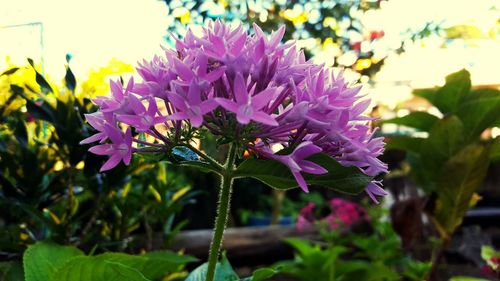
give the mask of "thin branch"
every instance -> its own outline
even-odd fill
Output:
[[[199,156],[211,164],[215,167],[216,167],[220,172],[223,168],[222,164],[221,164],[214,159],[202,152],[192,145],[188,143],[189,144],[186,144],[187,147],[194,152]]]

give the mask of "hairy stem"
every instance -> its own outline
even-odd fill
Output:
[[[192,145],[188,143],[186,146],[195,153],[206,161],[208,162],[215,167],[220,171],[224,170],[224,167],[220,164],[214,159],[196,148]]]
[[[229,150],[228,156],[221,176],[221,185],[219,193],[219,200],[217,208],[217,213],[209,255],[206,281],[213,281],[214,279],[215,271],[222,243],[223,234],[227,223],[230,206],[230,200],[233,180],[234,164],[236,156],[236,146],[232,145]]]

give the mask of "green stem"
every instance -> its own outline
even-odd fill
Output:
[[[225,168],[214,159],[209,156],[196,148],[192,145],[188,143],[188,144],[185,145],[191,150],[206,161],[208,162],[215,167],[220,171],[221,171]]]
[[[217,213],[209,255],[206,281],[213,281],[215,273],[216,266],[220,252],[222,241],[224,231],[227,223],[230,206],[230,200],[233,180],[234,164],[236,156],[236,145],[231,145],[226,162],[223,168],[224,168],[221,174],[221,185],[219,193],[219,200],[217,208]]]

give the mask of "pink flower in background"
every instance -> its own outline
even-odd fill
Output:
[[[343,227],[347,227],[361,220],[369,220],[367,213],[360,205],[349,201],[338,198],[335,198],[329,201],[329,206],[331,211],[326,217],[315,217],[314,211],[316,206],[312,203],[308,203],[304,208],[300,210],[296,225],[299,230],[302,230],[312,226],[317,222],[326,222],[332,230],[335,230]]]
[[[315,220],[314,213],[313,213],[315,206],[316,205],[310,202],[306,205],[307,206],[300,210],[296,225],[299,230],[303,230],[313,225],[313,223]]]

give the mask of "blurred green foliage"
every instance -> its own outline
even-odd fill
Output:
[[[317,56],[322,58],[327,64],[349,68],[363,75],[371,77],[378,72],[389,54],[404,51],[407,40],[412,41],[427,37],[442,30],[439,24],[429,23],[417,30],[408,30],[398,38],[399,44],[387,43],[383,30],[370,28],[364,25],[361,18],[364,13],[379,9],[385,0],[355,0],[347,1],[329,0],[325,1],[315,0],[310,1],[302,0],[287,1],[277,0],[267,0],[255,1],[249,0],[233,1],[221,0],[217,1],[197,0],[164,0],[167,7],[167,15],[169,24],[168,31],[179,36],[183,36],[187,29],[187,24],[203,26],[207,19],[223,19],[230,22],[235,21],[240,21],[244,24],[256,23],[266,31],[277,30],[281,25],[285,25],[287,31],[284,36],[284,40],[299,40],[304,45],[307,57]]]
[[[295,238],[286,239],[287,243],[295,249],[295,259],[278,263],[282,272],[298,278],[304,281],[327,280],[331,281],[340,280],[403,280],[424,280],[431,263],[416,261],[402,251],[400,238],[392,228],[391,223],[384,219],[386,209],[375,207],[368,209],[371,229],[367,232],[346,231],[345,227],[333,231],[328,227],[322,233],[322,241],[312,241]],[[326,226],[319,225],[320,229]]]
[[[389,123],[401,125],[412,128],[417,132],[425,132],[424,138],[418,135],[410,136],[395,136],[388,139],[387,149],[403,150],[407,152],[407,160],[411,168],[410,175],[413,180],[430,198],[428,209],[432,221],[443,239],[448,239],[461,223],[466,211],[476,203],[479,198],[475,193],[484,179],[490,162],[497,159],[500,137],[491,138],[491,128],[500,125],[500,91],[492,88],[471,89],[470,73],[464,70],[446,76],[446,84],[442,87],[434,89],[416,90],[414,94],[427,100],[443,114],[441,118],[426,112],[412,112],[405,116],[383,121],[384,124]]]
[[[131,71],[131,67],[115,61],[107,67],[91,73],[79,86],[68,64],[62,86],[53,83],[38,71],[33,62],[29,60],[30,65],[22,67],[11,66],[0,75],[0,208],[2,212],[0,219],[0,260],[18,257],[25,248],[36,241],[48,239],[61,243],[77,245],[87,250],[93,247],[98,251],[111,250],[122,250],[135,251],[152,248],[156,233],[162,233],[162,240],[167,241],[187,223],[174,220],[176,216],[192,199],[194,195],[186,178],[169,172],[165,163],[159,163],[138,157],[130,167],[122,166],[108,173],[99,173],[98,168],[104,159],[87,152],[87,147],[78,143],[90,135],[93,129],[83,121],[83,114],[96,111],[90,99],[107,91],[107,76]]]
[[[425,194],[425,212],[439,235],[441,243],[434,247],[432,256],[433,268],[430,274],[431,278],[435,275],[442,256],[447,248],[452,236],[461,224],[467,211],[481,199],[477,192],[486,176],[490,162],[498,160],[500,144],[500,137],[492,137],[491,128],[500,125],[500,91],[492,88],[472,89],[469,71],[462,70],[447,76],[445,85],[439,88],[433,89],[415,90],[414,95],[425,99],[442,114],[442,118],[426,112],[412,112],[405,116],[383,121],[383,123],[391,123],[413,128],[416,134],[408,136],[395,136],[388,139],[386,149],[391,150],[401,150],[406,152],[406,159],[410,169],[409,174],[411,178]]]

